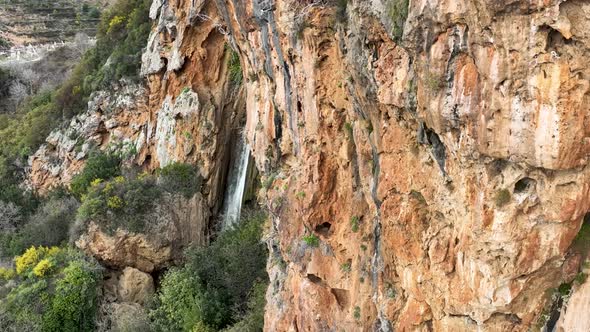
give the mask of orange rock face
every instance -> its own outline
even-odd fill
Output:
[[[268,209],[273,223],[268,235],[270,284],[267,294],[265,327],[266,331],[525,331],[542,326],[555,288],[576,276],[581,260],[571,246],[590,207],[590,172],[588,161],[590,134],[590,66],[590,4],[582,0],[556,1],[410,0],[406,16],[402,1],[361,0],[337,1],[262,0],[154,1],[150,14],[156,23],[143,60],[148,87],[146,145],[137,155],[140,163],[158,166],[173,160],[196,161],[213,191],[219,191],[220,167],[237,110],[245,105],[247,121],[244,129],[265,184],[258,198]],[[227,43],[239,51],[244,87],[244,105],[235,102],[227,83]],[[181,132],[186,129],[194,136],[194,147],[185,147]],[[576,312],[568,311],[560,324],[569,327]],[[580,294],[572,308],[587,307]],[[214,195],[208,195],[209,206],[215,205]]]
[[[590,204],[587,191],[590,180],[587,164],[590,69],[585,65],[590,38],[580,27],[590,27],[589,11],[590,6],[582,1],[546,2],[453,0],[439,2],[411,1],[404,23],[400,25],[393,2],[349,0],[344,8],[330,2],[281,0],[276,2],[220,0],[216,4],[225,12],[229,38],[239,48],[247,82],[247,132],[258,167],[273,184],[259,194],[272,213],[273,225],[269,236],[271,285],[267,294],[266,331],[306,331],[351,330],[524,331],[535,327],[550,298],[546,293],[571,277],[579,264],[565,258]]]

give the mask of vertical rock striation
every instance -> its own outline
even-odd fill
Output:
[[[586,65],[590,50],[590,4],[580,0],[521,1],[517,0],[228,0],[154,1],[149,15],[156,22],[142,61],[148,84],[145,105],[133,141],[139,148],[134,161],[150,169],[178,160],[197,163],[205,180],[204,193],[212,212],[220,208],[230,135],[245,106],[247,119],[245,129],[254,160],[264,179],[258,199],[269,208],[272,224],[268,237],[270,256],[265,328],[269,331],[423,331],[524,331],[541,327],[557,286],[574,280],[585,252],[572,244],[590,207],[590,170],[588,163],[590,136],[590,68]],[[228,78],[228,47],[239,51],[244,89],[233,89]],[[571,297],[574,301],[557,324],[570,327],[578,309],[587,307],[582,295],[588,288],[580,285]],[[112,137],[108,128],[101,137]],[[37,177],[46,184],[47,175]]]
[[[247,104],[247,133],[258,168],[265,173],[265,189],[260,195],[271,211],[273,221],[269,244],[272,252],[268,267],[272,282],[267,294],[266,330],[273,331],[374,330],[424,330],[471,331],[475,329],[524,331],[539,324],[539,317],[550,300],[550,290],[574,277],[580,258],[569,249],[590,206],[588,157],[589,70],[585,64],[589,51],[590,5],[582,1],[481,1],[477,0],[421,1],[310,1],[216,0],[230,39],[239,48],[246,78]]]

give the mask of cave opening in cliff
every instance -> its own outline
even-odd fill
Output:
[[[524,177],[516,182],[514,186],[514,193],[516,194],[521,193],[525,193],[530,191],[534,191],[536,184],[536,180],[533,179],[528,177]]]
[[[319,234],[325,236],[329,236],[331,233],[331,226],[332,226],[330,222],[325,222],[315,227],[315,231]]]

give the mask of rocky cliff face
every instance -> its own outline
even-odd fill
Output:
[[[148,82],[145,107],[140,116],[128,116],[129,110],[144,107],[141,101],[114,117],[138,151],[134,161],[149,169],[177,160],[197,162],[206,181],[208,205],[217,207],[230,134],[244,105],[247,119],[245,130],[258,168],[264,175],[259,201],[268,207],[273,223],[268,235],[270,258],[265,326],[267,331],[317,331],[348,330],[523,331],[543,327],[552,307],[565,301],[553,289],[576,278],[586,253],[583,245],[572,246],[590,206],[590,170],[587,159],[590,141],[590,69],[585,65],[590,52],[590,5],[583,1],[381,0],[279,0],[155,1],[150,16],[156,22],[144,58],[143,70]],[[578,277],[571,304],[557,323],[567,331],[578,311],[588,307],[583,298],[588,286]],[[228,44],[239,51],[245,90],[232,89],[227,78]],[[33,160],[33,174],[39,174],[36,186],[43,188],[49,177],[66,179],[65,172],[48,170],[40,174]],[[100,111],[104,129],[99,130],[102,145],[117,136]]]
[[[242,57],[247,89],[247,131],[258,167],[266,173],[270,185],[261,197],[273,213],[273,227],[269,241],[273,256],[269,263],[270,283],[265,327],[270,331],[351,330],[476,330],[525,330],[536,327],[550,299],[549,290],[571,280],[578,271],[580,256],[569,249],[590,206],[588,161],[589,69],[584,65],[589,52],[590,5],[582,1],[308,1],[216,1]]]
[[[154,3],[151,17],[157,21],[144,57],[142,71],[147,84],[141,84],[124,81],[108,90],[95,92],[91,97],[87,111],[77,116],[64,128],[52,132],[47,141],[29,160],[29,186],[42,193],[56,186],[69,184],[73,176],[81,170],[90,151],[94,149],[115,151],[124,157],[127,164],[139,166],[148,172],[176,161],[196,164],[204,181],[203,191],[211,215],[217,213],[221,206],[228,161],[230,152],[227,148],[234,140],[244,114],[243,89],[229,79],[227,61],[231,55],[217,26],[211,22],[208,26],[201,24],[198,29],[180,12],[175,17],[173,4],[165,4],[160,15],[160,3]],[[195,11],[204,14],[215,9],[212,3],[203,8],[203,3]],[[183,42],[183,35],[188,39]]]

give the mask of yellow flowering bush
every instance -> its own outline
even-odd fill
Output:
[[[54,247],[49,248],[46,255],[48,257],[54,258],[57,255],[63,252],[63,249],[59,247],[54,246]]]
[[[28,270],[37,264],[42,257],[44,257],[48,249],[41,246],[37,248],[33,246],[28,249],[22,255],[15,258],[16,267],[16,271],[20,276],[24,272]]]
[[[111,209],[119,209],[123,207],[124,206],[124,202],[120,197],[116,196],[112,196],[108,198],[107,202],[107,206]]]
[[[91,187],[96,187],[102,183],[103,181],[102,179],[98,178],[96,179],[95,179],[90,183]]]
[[[103,190],[103,192],[107,193],[112,192],[114,188],[113,183],[110,182],[106,184]]]
[[[15,258],[16,268],[16,273],[20,275],[34,267],[36,268],[42,259],[43,261],[44,258],[53,259],[63,250],[58,247],[49,248],[41,246],[37,247],[33,246],[28,249],[22,255]],[[34,271],[33,271],[36,275],[38,274]]]
[[[12,269],[0,267],[0,279],[7,280],[12,279],[16,274],[14,270]]]
[[[124,23],[126,19],[124,16],[122,16],[116,15],[118,16],[114,16],[109,23],[108,32],[109,33],[111,33],[114,29],[118,29]]]
[[[53,264],[49,259],[45,258],[40,261],[39,262],[33,269],[33,272],[35,276],[40,277],[44,277],[51,268],[53,268]]]
[[[117,184],[121,184],[125,182],[125,178],[122,176],[118,176],[114,178],[114,182]]]

